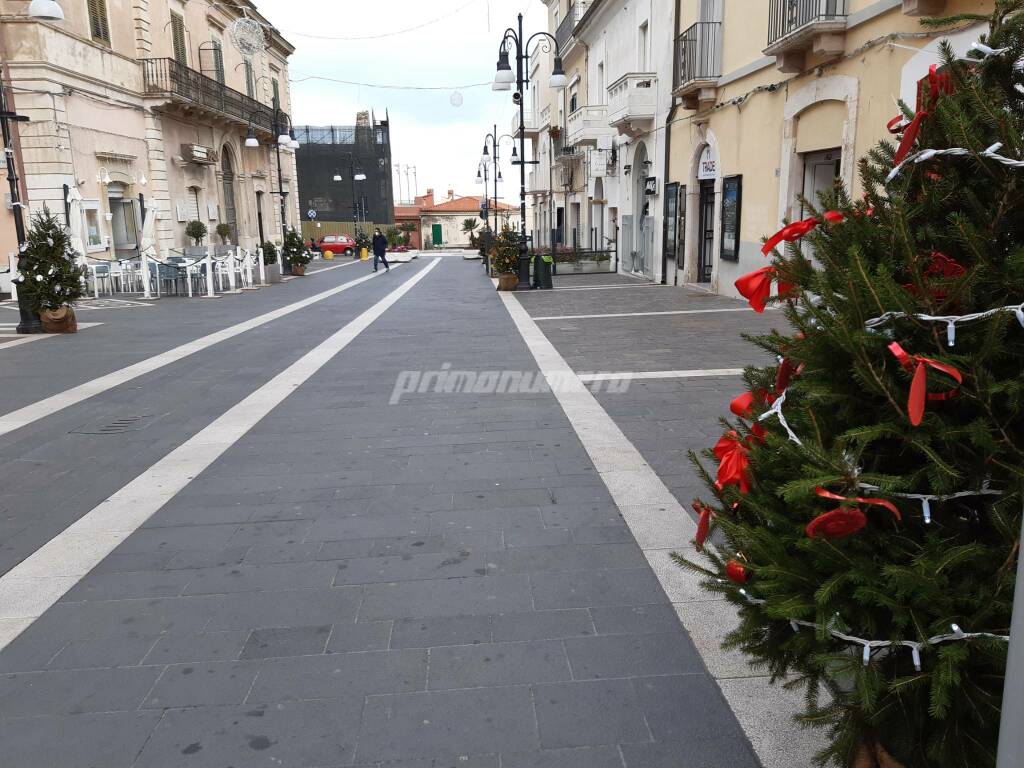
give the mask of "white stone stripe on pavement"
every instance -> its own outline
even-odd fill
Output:
[[[635,284],[612,284],[588,286],[582,286],[555,288],[546,290],[540,293],[545,294],[555,291],[575,291],[598,290],[641,288],[659,288],[672,287],[667,285],[645,282],[638,282]]]
[[[191,341],[167,351],[105,375],[0,416],[0,436],[27,425],[103,392],[187,357],[215,345],[350,289],[383,273],[372,273],[346,283]]]
[[[129,536],[299,387],[331,360],[424,278],[441,260],[435,260],[233,407],[56,536],[0,578],[0,651],[46,611]]]
[[[588,314],[532,317],[534,321],[554,321],[580,319],[589,319],[656,316],[677,315],[689,315],[713,313],[746,312],[750,311],[749,307],[726,308],[691,310],[658,311],[646,312]]]
[[[743,368],[723,369],[669,370],[664,371],[620,372],[585,374],[579,374],[580,380],[584,382],[623,380],[663,379],[674,378],[689,378],[742,375]]]
[[[0,325],[0,350],[5,350],[25,344],[40,340],[60,337],[60,334],[37,334],[21,335],[16,333],[17,324],[9,326]],[[79,330],[83,330],[102,325],[104,323],[87,323],[79,322],[78,325]]]
[[[767,677],[751,670],[737,653],[723,651],[719,645],[725,634],[735,626],[735,611],[717,596],[703,590],[695,573],[680,568],[670,558],[671,551],[693,556],[696,524],[657,475],[511,292],[498,293],[638,544],[711,673],[715,679],[765,768],[789,768],[791,761],[780,762],[780,744],[806,741],[804,734],[794,723],[791,717],[803,707],[779,685],[769,686]],[[710,630],[705,619],[711,609],[721,620]]]

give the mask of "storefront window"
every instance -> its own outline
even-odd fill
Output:
[[[723,178],[722,197],[722,225],[721,256],[723,260],[737,261],[739,257],[740,227],[741,219],[742,177],[737,176]]]

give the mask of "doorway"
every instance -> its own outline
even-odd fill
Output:
[[[256,211],[259,239],[259,245],[262,245],[266,240],[264,232],[263,205],[263,199],[264,193],[261,191],[256,191]]]
[[[139,256],[138,245],[138,239],[137,214],[134,200],[126,197],[126,189],[123,185],[115,183],[108,186],[107,193],[108,206],[111,216],[111,229],[112,241],[116,259],[133,259]]]
[[[231,242],[237,244],[238,238],[234,188],[234,176],[233,163],[229,147],[225,144],[222,154],[222,179],[224,203],[223,221],[230,229],[229,237]]]
[[[698,226],[698,260],[697,283],[710,283],[712,278],[714,247],[715,180],[709,179],[699,181]]]
[[[803,198],[816,206],[820,205],[819,194],[828,192],[834,187],[836,180],[840,178],[841,166],[841,149],[837,148],[820,152],[808,153],[804,155],[804,175],[802,193]],[[806,218],[809,214],[805,205],[801,203],[801,218]]]
[[[431,228],[432,236],[432,242],[435,247],[440,247],[443,242],[443,235],[442,224],[438,223],[434,223]]]

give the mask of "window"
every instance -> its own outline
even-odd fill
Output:
[[[721,256],[722,260],[738,261],[739,253],[742,192],[742,176],[731,176],[723,179],[721,211],[722,228],[721,243]]]
[[[187,55],[187,48],[185,38],[185,30],[183,17],[179,13],[171,12],[170,16],[171,20],[170,24],[171,28],[173,53],[174,58],[181,66],[187,66],[188,62]]]
[[[110,36],[108,19],[106,5],[106,0],[88,0],[88,14],[92,39],[110,45]]]
[[[273,106],[276,108],[280,108],[280,90],[279,81],[275,76],[272,81]]]
[[[96,200],[84,200],[81,204],[83,213],[85,237],[85,245],[87,252],[93,252],[106,250],[102,234],[100,228],[100,219],[99,202]]]
[[[638,50],[637,63],[639,72],[646,72],[648,65],[648,24],[645,22],[640,25],[638,32]]]
[[[578,95],[576,87],[574,85],[570,93],[569,110],[570,115],[574,113],[577,109],[578,103]]]
[[[244,68],[246,84],[246,89],[247,95],[251,98],[255,98],[255,82],[253,65],[251,59],[246,59],[244,62]]]
[[[215,78],[221,84],[225,84],[225,73],[222,43],[217,39],[211,40],[214,60]]]
[[[187,221],[191,221],[200,220],[200,206],[199,195],[200,189],[197,187],[191,187],[187,190],[186,197],[186,211]]]

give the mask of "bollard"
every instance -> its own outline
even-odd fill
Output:
[[[152,299],[150,285],[149,261],[146,249],[141,251],[141,268],[143,288],[143,299]]]
[[[207,292],[203,298],[218,298],[215,292],[214,285],[214,276],[213,245],[208,246],[206,256],[204,262],[206,271],[207,285]]]
[[[257,259],[260,281],[260,286],[263,287],[269,286],[266,279],[266,272],[262,246],[257,248]]]
[[[228,293],[235,294],[240,292],[237,288],[235,269],[235,256],[230,250],[224,263],[228,272],[228,278],[229,288]]]

